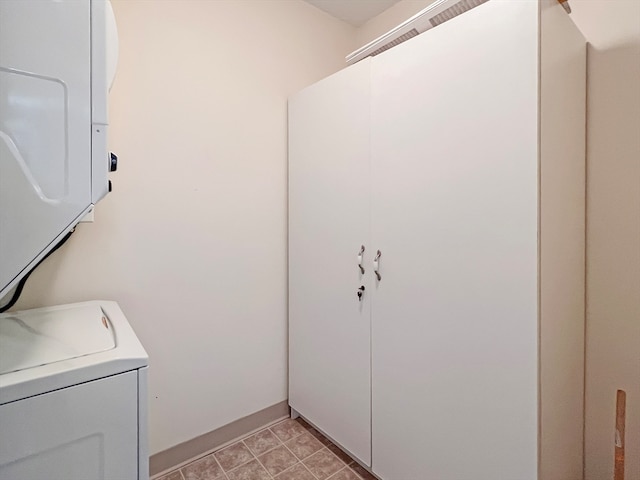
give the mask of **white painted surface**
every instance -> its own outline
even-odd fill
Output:
[[[371,465],[370,354],[370,297],[372,272],[369,266],[374,253],[370,241],[370,160],[370,61],[364,61],[352,68],[342,71],[294,95],[289,102],[289,400],[292,407],[364,463]],[[358,256],[361,246],[365,247],[363,258],[364,276],[358,267]],[[365,286],[361,302],[356,296],[360,286]]]
[[[586,86],[586,42],[579,30],[556,0],[541,1],[540,111],[540,410],[540,480],[583,480],[585,294],[585,188],[586,160],[585,156]]]
[[[57,479],[74,480],[101,479],[134,479],[145,480],[149,476],[138,476],[138,378],[136,370],[118,375],[51,392],[0,406],[0,479],[18,479],[41,480]]]
[[[538,15],[536,2],[489,2],[374,58],[372,79],[372,176],[373,248],[382,250],[382,281],[375,284],[372,313],[373,471],[384,479],[537,479],[538,404],[537,399],[537,207]]]
[[[149,367],[142,367],[137,370],[138,376],[138,392],[137,396],[138,420],[137,430],[138,450],[138,465],[139,479],[145,479],[150,475],[149,466],[149,423],[148,419],[149,415],[148,402],[148,394],[149,390],[148,383],[148,373]]]
[[[91,98],[90,102],[91,114],[91,141],[92,157],[91,176],[92,180],[91,193],[91,203],[95,204],[103,198],[109,191],[108,176],[110,169],[108,150],[108,94],[118,58],[113,56],[113,42],[117,53],[117,34],[109,0],[91,0]]]
[[[0,298],[4,297],[18,281],[34,267],[42,256],[56,245],[57,238],[69,231],[87,210],[107,193],[106,110],[105,31],[105,0],[23,2],[10,0],[0,3]]]
[[[187,1],[133,2],[126,0],[112,2],[118,24],[120,54],[117,77],[110,94],[110,148],[120,156],[119,170],[111,175],[114,191],[97,206],[96,223],[81,225],[66,245],[39,267],[30,278],[17,309],[101,298],[117,299],[149,355],[150,453],[156,453],[287,399],[286,192],[287,96],[342,68],[345,54],[354,49],[354,29],[301,1]]]
[[[613,469],[613,444],[615,436],[615,398],[617,389],[624,389],[627,395],[626,418],[626,461],[625,479],[640,479],[640,347],[640,160],[640,87],[640,2],[633,0],[571,0],[572,17],[588,41],[587,229],[587,316],[585,474],[586,480],[598,480],[611,477]]]
[[[41,2],[34,9],[32,2],[6,1],[0,4],[0,157],[0,293],[6,293],[5,288],[91,203],[91,148],[90,125],[90,6],[88,1]],[[58,61],[63,55],[67,61]]]

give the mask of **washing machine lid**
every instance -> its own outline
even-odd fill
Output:
[[[98,304],[71,307],[55,310],[26,311],[13,314],[0,316],[0,375],[23,370],[113,349],[116,345],[112,326]]]
[[[146,367],[148,363],[148,356],[117,303],[110,301],[99,300],[94,301],[0,314],[0,405],[95,380]]]

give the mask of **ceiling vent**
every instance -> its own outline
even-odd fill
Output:
[[[435,2],[409,19],[385,34],[361,48],[348,55],[346,58],[347,64],[353,64],[369,56],[374,56],[387,50],[429,29],[437,26],[489,0],[436,0]]]

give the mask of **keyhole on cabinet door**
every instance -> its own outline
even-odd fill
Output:
[[[362,299],[365,288],[364,286],[360,286],[357,292],[358,300],[361,301],[362,301]]]

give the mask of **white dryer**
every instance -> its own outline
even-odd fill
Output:
[[[0,315],[0,480],[148,480],[147,419],[147,379],[148,357],[117,303],[109,301],[94,301],[4,314]]]

